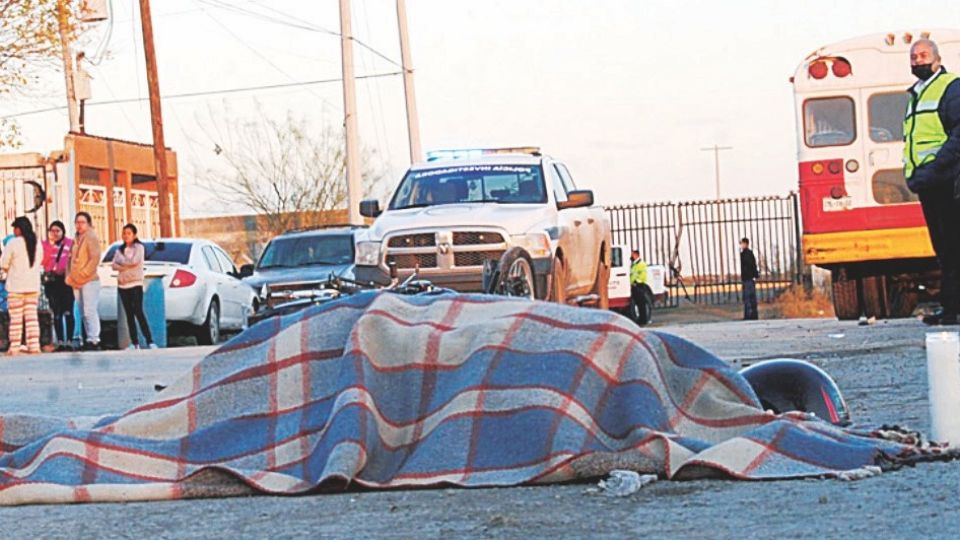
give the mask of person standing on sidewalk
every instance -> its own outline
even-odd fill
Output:
[[[759,273],[755,256],[749,246],[749,238],[742,238],[740,244],[741,249],[740,253],[742,292],[744,307],[744,320],[758,320],[758,311],[756,289],[756,280],[759,276]]]
[[[8,302],[10,319],[8,356],[20,354],[23,339],[24,323],[26,327],[26,342],[28,355],[40,353],[40,331],[37,308],[41,286],[44,253],[42,244],[38,241],[31,222],[26,217],[20,216],[12,224],[15,236],[7,245],[0,257],[0,268],[7,272],[7,280]]]
[[[69,261],[66,284],[73,288],[76,298],[79,302],[83,321],[83,326],[86,336],[85,350],[100,350],[100,322],[98,312],[100,285],[97,270],[101,254],[100,240],[92,226],[92,219],[89,213],[82,211],[77,214],[75,219],[76,237]]]
[[[929,39],[919,39],[910,48],[911,73],[919,80],[907,90],[909,99],[904,122],[904,174],[908,188],[918,196],[941,273],[940,303],[942,307],[938,312],[924,317],[923,322],[930,325],[957,325],[960,312],[960,200],[960,132],[960,76],[946,72],[937,45]]]
[[[70,349],[75,325],[73,312],[74,308],[74,294],[72,288],[65,283],[67,269],[74,241],[66,237],[65,226],[60,220],[51,223],[47,231],[47,239],[44,243],[44,269],[43,280],[44,290],[52,311],[56,337],[58,342],[57,350],[61,351]]]
[[[144,283],[144,267],[145,252],[143,244],[138,239],[136,225],[128,224],[123,227],[122,236],[123,244],[117,249],[112,262],[112,268],[118,272],[118,291],[125,313],[131,344],[127,349],[135,349],[140,348],[137,327],[137,321],[150,349],[156,349],[143,309]]]

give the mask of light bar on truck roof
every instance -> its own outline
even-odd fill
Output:
[[[509,147],[495,148],[473,149],[453,149],[439,150],[427,152],[427,161],[465,159],[475,159],[484,156],[495,155],[518,154],[537,156],[541,156],[541,148],[533,146],[525,146],[523,147]]]

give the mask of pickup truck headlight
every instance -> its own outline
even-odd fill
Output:
[[[356,244],[356,260],[355,264],[363,266],[377,266],[380,262],[380,242],[361,241]]]
[[[512,235],[511,237],[513,244],[524,248],[529,253],[532,258],[542,258],[552,256],[552,251],[549,237],[546,233],[538,232],[519,235]]]

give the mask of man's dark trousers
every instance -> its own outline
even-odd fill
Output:
[[[757,320],[758,318],[757,298],[755,280],[751,279],[742,281],[742,293],[744,305],[744,320]]]
[[[945,315],[956,316],[960,307],[960,235],[960,203],[955,199],[952,184],[923,191],[918,193],[933,247],[941,269],[941,282],[940,301]]]

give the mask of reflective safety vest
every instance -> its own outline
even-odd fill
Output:
[[[630,281],[630,285],[641,284],[645,284],[647,281],[647,263],[641,259],[638,259],[631,264]]]
[[[939,105],[949,84],[958,78],[958,75],[941,71],[934,78],[917,96],[911,91],[911,98],[908,102],[904,125],[904,176],[909,179],[917,168],[934,160],[936,155],[948,138],[938,112]]]

